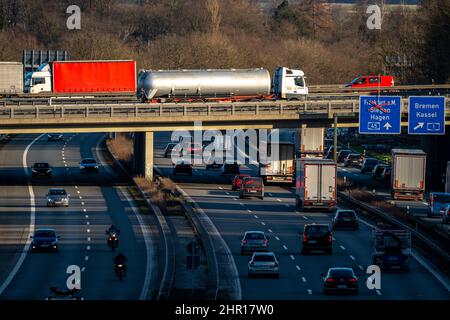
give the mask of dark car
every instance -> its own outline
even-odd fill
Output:
[[[209,158],[206,162],[206,170],[218,170],[223,167],[224,162],[223,164],[223,159],[217,158],[212,158],[214,159]]]
[[[349,149],[344,149],[340,151],[339,150],[337,157],[337,162],[339,163],[343,163],[345,159],[349,154],[353,153],[353,151]]]
[[[361,154],[355,153],[351,153],[347,155],[347,156],[344,160],[344,166],[347,167],[357,167],[361,166],[362,161],[362,157]]]
[[[58,240],[60,237],[56,235],[55,230],[50,228],[44,228],[38,229],[34,232],[34,235],[30,237],[32,240],[31,247],[31,251],[34,252],[39,250],[58,251]]]
[[[303,237],[302,241],[303,245],[301,252],[303,254],[307,254],[311,251],[316,250],[324,251],[328,254],[332,255],[332,233],[329,226],[326,224],[306,224],[302,235]]]
[[[384,180],[385,181],[388,183],[390,183],[391,175],[391,168],[392,167],[388,166],[384,168],[382,173],[381,176]]]
[[[241,241],[241,254],[246,254],[247,252],[264,251],[268,251],[269,245],[268,236],[267,238],[263,231],[246,231]]]
[[[384,170],[385,166],[386,167],[388,166],[384,164],[378,164],[373,168],[372,173],[372,177],[373,179],[378,178],[382,178],[382,174]]]
[[[31,167],[32,171],[32,178],[42,176],[50,178],[52,177],[52,170],[51,166],[47,163],[36,163]]]
[[[236,162],[225,162],[225,164],[223,166],[223,173],[226,174],[234,174],[232,175],[240,174],[240,168],[238,163]]]
[[[189,163],[182,162],[175,165],[173,174],[175,175],[180,174],[186,174],[190,176],[192,176],[192,165]]]
[[[336,211],[335,215],[332,220],[332,223],[333,229],[345,229],[349,228],[351,229],[358,230],[359,228],[359,224],[357,216],[354,210],[350,210],[340,209]]]
[[[362,174],[366,172],[371,172],[374,168],[379,162],[377,159],[373,158],[365,158],[363,162],[362,163],[361,168],[361,172]]]
[[[330,146],[330,147],[327,152],[326,157],[328,159],[333,159],[334,155],[334,146]],[[342,148],[339,146],[337,146],[337,152],[339,152]]]
[[[170,157],[173,149],[177,144],[178,143],[168,143],[164,151],[164,157],[166,158]]]
[[[450,205],[447,206],[447,207],[440,211],[442,211],[442,220],[443,224],[449,224],[450,222]]]
[[[81,173],[90,172],[94,172],[98,173],[99,171],[99,167],[95,159],[91,158],[83,158],[79,165],[79,169]]]
[[[252,197],[259,197],[262,201],[264,198],[264,186],[263,181],[261,178],[255,177],[248,177],[243,179],[241,185],[239,193],[239,198]]]
[[[64,141],[64,139],[63,134],[57,133],[51,133],[47,135],[47,139],[49,142],[56,141]]]
[[[342,267],[329,268],[329,269],[326,275],[322,273],[323,281],[323,291],[325,295],[332,292],[348,292],[356,294],[360,293],[359,292],[359,281],[354,272],[352,268]]]
[[[234,177],[232,181],[232,190],[236,190],[240,189],[242,182],[244,178],[250,177],[250,175],[248,174],[239,174]]]

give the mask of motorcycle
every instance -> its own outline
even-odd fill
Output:
[[[115,271],[116,275],[119,279],[121,282],[125,276],[126,278],[126,273],[127,267],[125,263],[121,262],[115,265]]]
[[[119,242],[117,234],[113,233],[111,234],[110,234],[107,241],[108,247],[110,247],[112,250],[113,252],[118,246]]]

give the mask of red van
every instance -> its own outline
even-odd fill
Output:
[[[346,87],[358,88],[373,87],[390,87],[394,86],[394,77],[392,76],[380,76],[376,75],[374,76],[360,76],[356,78],[348,84],[347,83]]]

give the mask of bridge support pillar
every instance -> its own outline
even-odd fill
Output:
[[[147,132],[139,132],[134,134],[134,151],[133,168],[134,174],[143,175],[146,179],[151,180],[153,179],[153,134],[152,130]]]

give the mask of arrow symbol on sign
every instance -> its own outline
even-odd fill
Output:
[[[416,130],[420,128],[423,128],[425,123],[423,122],[419,122],[418,125],[413,128],[413,130]]]
[[[383,127],[387,130],[389,130],[392,126],[392,124],[391,126],[389,122],[387,122]]]

